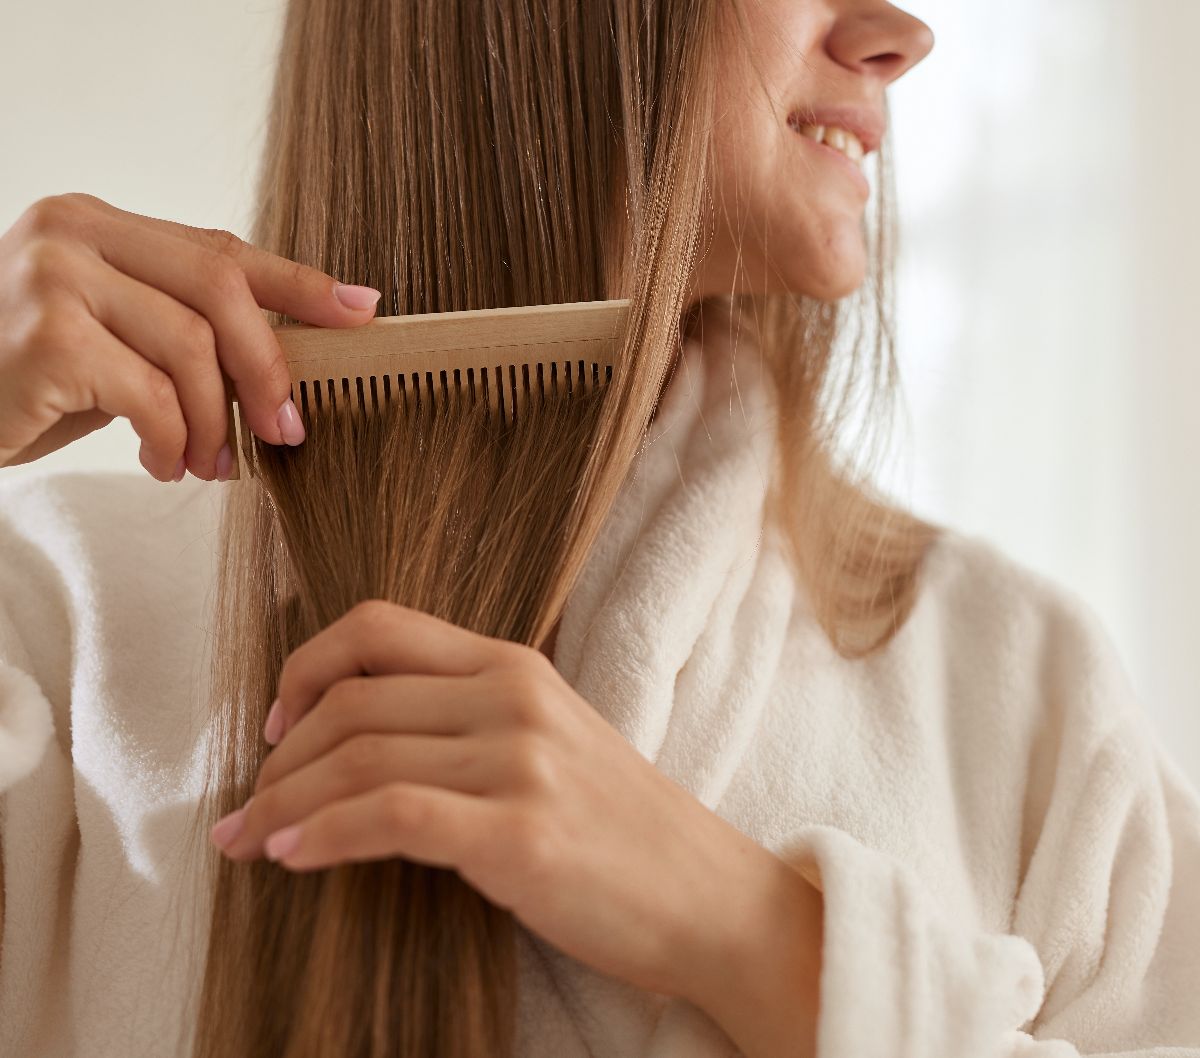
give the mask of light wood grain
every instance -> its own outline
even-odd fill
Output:
[[[300,406],[300,395],[320,386],[322,394],[347,395],[354,400],[361,380],[364,414],[371,414],[383,397],[382,378],[389,377],[389,394],[412,393],[415,387],[481,386],[486,375],[486,394],[493,412],[519,415],[526,399],[526,387],[546,386],[559,392],[605,384],[615,370],[628,323],[628,299],[381,317],[357,328],[323,328],[304,324],[273,327],[293,377],[292,398]],[[249,431],[237,405],[231,380],[225,377],[226,394],[230,407],[228,442],[236,456],[229,480],[239,480],[242,461],[251,469]]]

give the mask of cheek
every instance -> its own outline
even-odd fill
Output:
[[[782,288],[822,299],[832,299],[848,295],[861,284],[866,274],[867,258],[861,211],[847,208],[845,202],[824,194],[822,187],[796,181],[788,191],[782,191],[759,204],[758,209],[768,234],[761,249]]]
[[[709,274],[731,272],[740,260],[743,287],[761,293],[785,290],[827,300],[850,295],[863,281],[867,266],[862,202],[840,182],[846,178],[809,158],[795,131],[779,125],[775,116],[750,107],[739,112],[740,121],[722,121],[714,131],[712,180],[717,240]]]

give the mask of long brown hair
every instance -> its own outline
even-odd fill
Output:
[[[834,459],[830,443],[843,412],[827,413],[823,394],[844,309],[794,297],[725,299],[685,318],[688,285],[711,207],[704,194],[717,0],[352,0],[290,0],[283,32],[251,242],[383,293],[380,315],[629,297],[631,321],[613,384],[592,399],[541,402],[506,427],[455,400],[394,408],[380,420],[353,420],[305,403],[308,439],[295,450],[252,442],[258,469],[226,491],[213,630],[211,762],[198,829],[245,803],[267,750],[260,732],[285,655],[364,598],[383,598],[427,611],[486,634],[537,646],[551,629],[640,444],[684,332],[702,319],[736,321],[770,363],[780,409],[779,483],[772,506],[830,637],[847,654],[874,650],[900,625],[910,603],[928,527],[884,503]],[[266,861],[235,864],[211,851],[212,907],[194,1047],[195,1058],[269,1055],[290,1058],[479,1058],[512,1054],[516,1005],[515,920],[449,871],[398,859],[297,875]],[[890,364],[890,330],[877,327],[875,362]],[[887,307],[874,280],[872,313],[886,324]],[[886,272],[886,246],[875,238],[877,266]]]

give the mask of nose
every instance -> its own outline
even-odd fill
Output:
[[[848,6],[836,20],[826,40],[826,47],[831,56],[842,65],[857,72],[875,77],[885,84],[894,81],[927,56],[933,48],[934,35],[926,23],[890,3],[873,1]]]

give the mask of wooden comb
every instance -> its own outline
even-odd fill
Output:
[[[288,365],[292,380],[291,397],[304,418],[312,405],[370,416],[391,402],[426,401],[436,405],[455,389],[487,404],[490,414],[512,423],[532,394],[567,394],[579,388],[586,392],[610,383],[624,339],[630,302],[623,299],[380,317],[356,328],[327,328],[304,324],[273,326]],[[239,479],[241,462],[254,474],[249,428],[241,414],[231,379],[224,377],[225,391],[230,407],[228,442],[235,455],[229,480]]]

